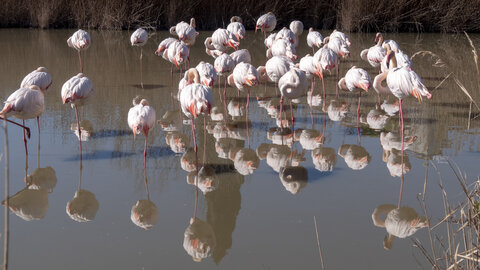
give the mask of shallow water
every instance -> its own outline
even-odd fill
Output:
[[[93,81],[95,96],[80,114],[93,125],[91,135],[83,144],[83,155],[81,160],[78,140],[72,129],[75,119],[74,109],[61,103],[60,91],[63,83],[79,71],[77,53],[65,43],[74,30],[0,29],[0,50],[2,57],[0,68],[0,96],[4,99],[17,88],[24,76],[40,65],[47,67],[55,81],[45,96],[46,110],[40,119],[41,141],[34,120],[26,121],[33,130],[29,142],[28,168],[25,172],[25,153],[20,131],[15,125],[8,128],[10,156],[10,195],[25,188],[24,177],[40,167],[52,166],[58,180],[48,198],[48,210],[42,218],[28,222],[10,212],[10,265],[12,269],[99,269],[149,269],[161,267],[184,269],[194,267],[198,269],[305,269],[320,268],[314,221],[315,215],[326,268],[334,269],[409,269],[429,265],[418,249],[412,247],[411,238],[396,239],[391,250],[384,250],[382,243],[387,231],[373,225],[371,214],[381,204],[398,204],[401,178],[392,176],[385,161],[389,160],[380,143],[381,133],[398,133],[398,114],[390,117],[382,130],[373,130],[364,120],[357,129],[356,116],[357,96],[343,91],[335,97],[335,74],[326,77],[327,99],[315,98],[319,102],[310,108],[305,96],[294,105],[295,129],[315,129],[316,136],[323,134],[322,154],[332,153],[337,160],[331,173],[317,170],[312,159],[312,147],[297,137],[292,147],[292,135],[283,137],[284,146],[261,145],[271,151],[271,157],[261,160],[252,175],[241,175],[231,160],[220,157],[215,141],[255,151],[261,144],[283,144],[280,133],[268,134],[278,126],[265,108],[278,112],[278,95],[274,85],[259,85],[252,89],[249,110],[249,125],[245,125],[244,115],[215,123],[207,118],[208,132],[204,133],[202,117],[196,123],[199,164],[209,166],[215,173],[216,189],[205,194],[199,191],[194,232],[209,243],[211,249],[201,263],[196,263],[183,247],[185,232],[194,214],[196,193],[194,185],[188,183],[188,172],[181,168],[182,149],[172,149],[166,141],[184,141],[187,147],[192,146],[190,123],[179,124],[179,133],[168,133],[158,126],[151,131],[148,142],[146,170],[143,169],[143,135],[135,141],[127,125],[127,114],[135,95],[146,97],[155,109],[158,121],[166,112],[180,109],[172,94],[176,95],[180,73],[175,70],[172,81],[169,63],[153,54],[159,42],[168,36],[167,32],[155,32],[143,49],[143,90],[140,86],[139,48],[129,46],[129,32],[91,31],[92,46],[83,53],[84,73]],[[461,190],[447,161],[456,162],[472,183],[479,174],[479,118],[472,119],[478,113],[452,79],[457,77],[476,100],[480,100],[480,91],[470,47],[464,36],[433,34],[388,34],[387,38],[395,39],[409,56],[418,51],[432,51],[444,61],[438,62],[429,56],[416,56],[413,60],[415,69],[435,97],[420,104],[412,98],[404,101],[405,135],[417,137],[405,152],[412,169],[405,174],[401,205],[411,207],[424,216],[416,196],[424,193],[424,180],[429,221],[433,226],[444,217],[444,211],[438,182],[441,175],[452,204],[463,200]],[[341,76],[353,65],[365,68],[373,77],[378,71],[359,58],[360,51],[373,45],[374,34],[351,34],[351,57],[341,64]],[[135,202],[148,199],[158,208],[158,223],[148,230],[137,227],[129,218]],[[70,218],[65,209],[80,186],[96,196],[85,201],[88,222],[78,222]],[[261,33],[248,32],[240,47],[249,49],[255,66],[264,65],[265,59]],[[360,170],[352,170],[338,151],[343,152],[349,145],[368,156],[368,165]],[[279,175],[280,163],[274,158],[275,150],[292,165],[302,166],[307,170],[296,169],[299,181],[282,181]],[[192,66],[203,60],[213,63],[213,59],[205,54],[203,40],[211,33],[201,33],[191,52]],[[225,106],[245,107],[246,95],[228,87]],[[377,96],[373,90],[361,98],[360,121],[375,107]],[[424,227],[413,235],[430,251],[428,232]],[[222,88],[215,84],[215,105],[224,110]],[[304,32],[297,52],[300,57],[312,51],[306,45]],[[334,107],[344,109],[340,122],[332,113]],[[315,95],[321,95],[321,84],[316,80]],[[284,118],[290,119],[290,108],[286,102]],[[480,45],[480,36],[472,35],[473,42]],[[437,228],[433,233],[443,236],[445,231]],[[450,72],[450,78],[436,88]],[[384,99],[391,103],[396,102],[392,97]],[[181,117],[180,112],[172,112],[173,116]]]

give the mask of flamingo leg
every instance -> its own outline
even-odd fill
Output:
[[[82,61],[81,57],[80,50],[76,51],[78,52],[78,56],[80,65],[80,72],[83,73],[83,68]]]
[[[194,142],[194,150],[196,154],[197,151],[197,146],[196,142],[195,129],[194,119],[191,119],[192,135]]]
[[[79,123],[78,110],[76,105],[74,105],[76,118],[77,124],[78,134],[80,146],[80,155],[82,155],[82,148],[81,131],[80,125]]]
[[[283,109],[283,95],[280,100],[280,118],[281,128],[283,129],[282,115]]]
[[[205,166],[206,156],[206,136],[207,138],[206,133],[206,116],[204,116],[203,123],[204,121],[203,130],[204,143],[203,146],[203,161],[202,159],[203,166]]]
[[[225,77],[224,84],[224,89],[223,96],[224,102],[225,104],[226,94],[227,81],[227,77]]]
[[[25,152],[27,157],[28,156],[27,143],[26,137],[25,134],[26,132],[24,127],[23,132],[23,139],[25,147]],[[23,119],[22,122],[23,126],[25,126],[25,122]]]
[[[146,154],[147,148],[148,132],[148,130],[145,134],[145,139],[144,154],[144,168],[146,168],[146,156],[147,152]]]
[[[397,207],[400,207],[401,203],[403,190],[404,182],[404,176],[403,172],[404,168],[404,156],[403,158],[404,152],[404,123],[403,116],[402,103],[402,99],[399,99],[400,112],[401,124],[401,164],[402,168],[401,177],[401,182],[399,198],[398,205]]]
[[[247,138],[247,142],[249,147],[250,147],[249,136],[249,127],[248,123],[249,109],[250,90],[249,88],[247,94],[246,112],[246,124]]]
[[[173,64],[171,64],[171,86],[173,86]]]
[[[143,83],[143,76],[142,63],[143,53],[143,49],[141,46],[140,50],[141,48],[140,59],[140,69],[141,85],[142,89],[144,88]]]
[[[25,126],[20,124],[8,119],[3,118],[5,117],[0,117],[1,120],[6,120],[6,121],[16,125],[23,128],[25,131],[26,129],[27,138],[30,138],[30,128],[29,128]]]
[[[358,102],[357,111],[357,128],[358,140],[359,145],[360,143],[360,138],[359,121],[359,113],[361,101],[361,92],[359,92]]]
[[[291,116],[292,128],[292,132],[294,132],[294,125],[295,121],[293,108],[292,105],[292,101],[290,98],[290,110]]]

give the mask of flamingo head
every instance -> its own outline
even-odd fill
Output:
[[[250,74],[246,76],[245,81],[248,86],[255,86],[257,84],[258,80],[257,76],[254,75],[254,74]]]
[[[380,38],[382,35],[379,31],[376,35],[374,42],[377,43]]]
[[[237,42],[232,39],[230,39],[227,43],[226,45],[232,48],[236,51],[238,49],[239,43]]]
[[[164,46],[159,46],[157,50],[154,52],[156,54],[154,55],[161,56],[164,51],[165,51],[166,47]]]

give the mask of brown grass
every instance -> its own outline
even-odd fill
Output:
[[[429,1],[403,0],[396,1],[372,0],[339,0],[335,1],[321,0],[282,0],[264,1],[244,0],[234,1],[202,0],[197,1],[177,0],[162,1],[158,0],[128,0],[124,1],[104,0],[2,0],[0,4],[0,27],[81,28],[118,29],[128,29],[140,26],[149,26],[159,29],[166,29],[178,22],[193,17],[197,18],[197,29],[202,30],[213,30],[219,27],[226,27],[231,16],[236,15],[242,17],[247,28],[253,30],[256,18],[270,10],[277,15],[278,25],[287,25],[291,20],[298,19],[302,20],[307,28],[328,29],[338,28],[347,31],[426,31],[457,32],[463,31],[476,32],[480,31],[480,4],[478,0],[468,1],[435,0]]]

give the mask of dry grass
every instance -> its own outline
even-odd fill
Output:
[[[426,247],[416,239],[412,240],[415,247],[417,247],[434,269],[478,269],[480,265],[480,252],[479,248],[480,224],[480,211],[479,207],[480,197],[480,177],[471,185],[467,184],[466,176],[460,170],[457,165],[448,160],[449,165],[462,190],[465,197],[464,201],[455,207],[452,207],[443,184],[442,176],[433,161],[431,164],[439,176],[439,184],[442,194],[445,217],[435,225],[428,228],[430,239],[431,252]],[[424,197],[419,203],[423,206],[424,214],[427,215],[427,210]],[[447,231],[441,234],[447,237],[440,237],[438,231],[435,233],[432,231],[443,228]]]
[[[287,25],[291,20],[298,19],[302,20],[307,28],[330,29],[336,28],[348,31],[409,31],[476,32],[480,31],[480,4],[467,1],[436,0],[428,1],[404,0],[395,1],[371,0],[339,0],[335,1],[319,0],[277,0],[260,2],[251,0],[232,1],[201,0],[197,1],[177,0],[164,1],[156,0],[128,0],[124,1],[104,0],[2,0],[0,4],[0,27],[37,27],[44,28],[73,27],[109,29],[128,29],[140,26],[153,26],[158,29],[166,29],[178,22],[195,16],[199,30],[212,30],[227,25],[231,16],[237,15],[242,17],[247,28],[252,30],[256,19],[265,12],[272,11],[277,15],[279,25]]]

